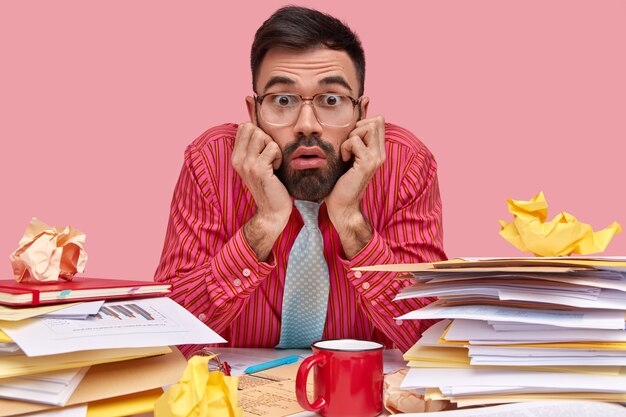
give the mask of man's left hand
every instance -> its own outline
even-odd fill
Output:
[[[350,132],[347,140],[342,143],[340,150],[342,160],[347,161],[354,157],[352,166],[338,181],[330,194],[325,199],[330,219],[338,232],[347,257],[352,258],[372,237],[372,228],[361,213],[361,202],[364,191],[375,173],[385,160],[385,131],[384,118],[380,116],[359,120],[354,130]]]

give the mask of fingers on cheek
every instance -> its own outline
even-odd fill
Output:
[[[377,127],[374,122],[370,122],[365,125],[359,130],[358,135],[366,146],[369,146],[376,141],[379,133]]]
[[[274,170],[279,168],[281,164],[282,160],[282,154],[278,145],[274,142],[270,142],[266,147],[264,153],[267,153],[268,157],[268,161],[271,163]]]
[[[269,142],[261,151],[254,154],[255,155],[250,154],[248,159],[249,163],[248,168],[250,174],[254,176],[260,175],[266,172],[268,165],[272,165],[275,168],[280,165],[281,155],[278,145],[274,142]]]
[[[270,149],[272,157],[271,163],[274,170],[278,169],[283,161],[283,156],[282,151],[276,142],[272,142],[267,145]]]
[[[266,143],[264,135],[259,131],[255,131],[257,132],[254,132],[250,141],[249,150],[248,150],[250,153],[257,154],[257,155],[261,153],[264,148]]]
[[[343,161],[347,161],[351,158],[353,154],[354,140],[354,136],[351,136],[342,144],[340,148],[341,156]]]
[[[263,154],[264,154],[269,158],[271,158],[271,161],[275,161],[277,159],[281,160],[281,153],[279,148],[276,142],[269,142],[269,143],[265,145],[265,149],[263,150]]]

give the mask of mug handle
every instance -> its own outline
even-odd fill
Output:
[[[305,359],[301,364],[298,370],[296,378],[296,397],[298,402],[301,407],[308,411],[316,412],[327,406],[327,401],[321,396],[319,397],[311,404],[308,399],[306,390],[306,386],[308,375],[313,366],[317,365],[324,366],[326,362],[326,359],[324,355],[318,353]]]

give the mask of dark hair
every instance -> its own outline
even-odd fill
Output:
[[[273,48],[283,48],[303,51],[322,46],[335,50],[345,50],[355,65],[359,82],[359,97],[364,93],[365,63],[364,52],[358,36],[346,25],[336,18],[313,9],[295,6],[286,6],[278,10],[263,23],[256,33],[251,50],[251,64],[253,89],[256,93],[256,80],[261,63],[268,51]]]

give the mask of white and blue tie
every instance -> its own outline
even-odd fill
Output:
[[[309,348],[311,343],[322,338],[326,317],[329,288],[329,277],[328,268],[324,255],[324,247],[322,234],[318,226],[318,214],[321,203],[300,200],[296,200],[295,205],[303,218],[304,224],[295,240],[289,255],[285,280],[282,310],[281,335],[277,348]]]

